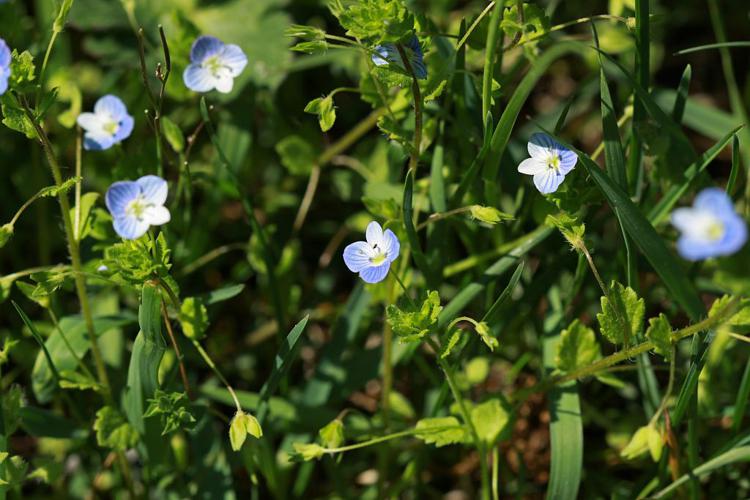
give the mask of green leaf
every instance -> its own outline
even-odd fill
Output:
[[[59,33],[63,31],[68,15],[73,4],[73,0],[63,0],[60,4],[59,10],[57,15],[53,23],[53,32]]]
[[[49,354],[50,360],[59,371],[74,371],[78,366],[78,359],[83,358],[91,346],[85,322],[80,316],[63,317],[59,322],[59,329],[54,329],[44,344],[46,350]],[[51,400],[57,388],[57,383],[43,351],[38,354],[32,370],[32,389],[39,403],[46,403]],[[127,314],[94,317],[94,327],[97,337],[101,337],[111,330],[134,323],[136,317]],[[66,346],[66,339],[70,347]]]
[[[581,367],[591,364],[601,356],[599,346],[594,331],[576,319],[570,325],[567,329],[562,331],[555,363],[558,369],[569,372]]]
[[[167,392],[157,389],[153,398],[148,399],[149,405],[144,414],[144,418],[159,416],[162,429],[162,435],[166,435],[180,429],[191,429],[196,420],[190,412],[190,402],[185,393],[179,392]]]
[[[138,432],[129,424],[125,418],[116,408],[109,406],[105,406],[96,412],[96,419],[93,427],[96,432],[97,442],[99,446],[109,448],[115,451],[123,452],[137,444],[139,437]]]
[[[414,27],[414,18],[402,0],[361,0],[357,1],[345,0],[334,0],[328,4],[331,11],[338,19],[342,27],[347,30],[346,34],[357,39],[370,40],[375,44],[386,42],[396,42],[404,38]]]
[[[331,95],[321,98],[317,98],[310,101],[304,109],[305,112],[312,114],[318,115],[319,124],[322,131],[326,132],[331,129],[335,122],[336,118],[336,114],[333,99]]]
[[[34,59],[32,55],[28,50],[21,53],[14,49],[12,53],[9,84],[13,90],[22,91],[30,85],[35,79],[35,70]]]
[[[161,118],[161,123],[163,128],[164,136],[171,147],[175,152],[180,153],[185,149],[185,139],[181,130],[177,124],[167,117],[165,116]]]
[[[415,427],[417,433],[414,435],[428,444],[433,444],[438,447],[456,443],[464,442],[468,437],[465,429],[454,416],[446,417],[425,418],[418,421]]]
[[[635,338],[642,328],[645,314],[645,301],[637,296],[636,292],[631,287],[625,287],[621,284],[613,281],[610,287],[608,296],[601,297],[601,304],[602,312],[597,314],[603,336],[613,344],[629,344],[630,340]]]
[[[288,169],[291,174],[298,175],[309,175],[313,167],[317,161],[317,154],[312,145],[300,136],[296,135],[290,135],[278,142],[275,148],[281,159],[282,165]]]
[[[728,465],[739,462],[746,462],[750,461],[750,446],[738,446],[738,447],[722,452],[691,471],[681,476],[665,488],[655,494],[652,498],[658,499],[667,497],[668,495],[687,482],[692,478],[701,478],[709,475],[715,471]]]
[[[89,376],[75,371],[64,370],[60,372],[59,386],[64,389],[87,390],[93,390],[100,393],[103,389],[103,386],[95,380]]]
[[[581,249],[583,245],[583,241],[585,232],[585,225],[578,217],[566,212],[559,212],[561,213],[547,215],[544,223],[555,226],[574,249]]]
[[[207,309],[200,299],[193,297],[187,297],[182,303],[180,308],[179,319],[184,335],[190,339],[199,340],[205,337],[205,332],[209,325],[208,314]]]
[[[95,217],[91,214],[100,195],[94,192],[86,193],[81,196],[78,215],[78,220],[76,220],[76,207],[71,208],[71,219],[73,222],[75,236],[78,241],[82,240],[91,233],[93,224]]]
[[[434,291],[429,291],[426,298],[418,310],[409,309],[403,310],[393,304],[389,305],[386,310],[386,315],[388,323],[401,342],[412,342],[417,341],[429,333],[433,328],[442,309],[438,292]]]
[[[656,352],[660,354],[668,361],[671,359],[672,353],[672,345],[671,337],[672,329],[666,316],[662,312],[658,317],[649,319],[649,326],[646,331],[645,336],[654,343]]]
[[[526,43],[542,36],[550,31],[550,19],[545,13],[543,9],[536,5],[523,2],[523,17],[519,16],[518,7],[517,3],[504,10],[502,19],[500,26],[503,30],[508,38],[512,39],[516,39],[521,43]]]
[[[21,412],[24,402],[23,392],[20,386],[13,385],[3,391],[0,408],[2,412],[4,420],[4,425],[3,434],[10,436],[16,431],[21,424]]]
[[[326,451],[320,444],[314,443],[293,443],[294,452],[290,456],[291,461],[307,461],[316,460],[322,457]]]
[[[14,96],[9,92],[7,92],[0,97],[0,108],[3,118],[2,123],[10,129],[24,134],[27,138],[32,139],[36,138],[36,132],[33,123],[26,114],[24,110],[16,100]]]
[[[470,413],[470,417],[480,440],[481,440],[489,446],[495,445],[494,444],[510,420],[510,415],[506,410],[498,399],[491,399],[473,407]]]

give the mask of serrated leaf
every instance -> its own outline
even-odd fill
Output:
[[[433,444],[438,447],[456,443],[464,442],[467,437],[465,428],[459,422],[455,417],[443,417],[427,418],[419,420],[416,425],[416,437],[428,444]]]
[[[645,336],[654,343],[656,352],[660,354],[668,361],[671,359],[672,353],[672,346],[671,335],[672,329],[666,316],[662,312],[658,317],[649,319],[649,326],[646,331]]]
[[[115,408],[110,406],[105,406],[96,412],[96,419],[94,423],[94,429],[96,432],[97,442],[100,446],[112,449],[116,451],[124,451],[136,445],[139,437],[137,432],[127,421],[124,415]]]
[[[420,307],[420,309],[416,311],[409,308],[402,310],[397,306],[392,304],[387,307],[386,312],[387,320],[393,331],[401,342],[411,342],[416,341],[428,334],[435,325],[439,314],[442,309],[438,292],[434,291],[430,291]]]
[[[597,314],[603,336],[613,344],[628,344],[637,334],[641,330],[645,314],[645,301],[637,296],[636,292],[632,288],[624,286],[617,282],[613,282],[609,288],[609,295],[601,298],[602,313]]]
[[[576,319],[572,322],[568,328],[562,331],[555,363],[558,369],[568,372],[590,364],[600,357],[600,351],[594,331]]]

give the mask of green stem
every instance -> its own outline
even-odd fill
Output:
[[[489,472],[485,447],[480,439],[464,400],[455,381],[455,376],[448,362],[439,355],[441,350],[439,345],[427,335],[427,342],[436,353],[436,360],[443,371],[452,394],[458,406],[463,419],[469,430],[479,455],[482,487],[482,498],[486,500],[490,499],[490,485]]]
[[[235,404],[237,411],[242,411],[242,407],[235,392],[232,387],[213,361],[209,354],[206,352],[197,340],[191,339],[192,343],[203,359],[204,361],[225,386],[230,394]]]
[[[431,214],[425,221],[421,223],[417,226],[416,230],[419,231],[423,229],[430,224],[450,217],[456,215],[463,213],[470,212],[473,206],[474,205],[467,206],[461,207],[444,212],[440,212]]]
[[[437,427],[426,429],[418,429],[414,428],[374,438],[354,444],[335,448],[323,448],[323,453],[330,454],[342,453],[355,450],[360,449],[377,444],[391,440],[409,436],[420,435],[431,433],[438,433],[456,429],[457,430],[461,429],[461,426],[446,426],[442,427]]]
[[[495,53],[498,45],[498,39],[501,32],[499,27],[501,18],[504,10],[504,0],[499,0],[496,4],[490,20],[485,50],[485,58],[482,85],[482,120],[484,121],[490,111],[491,105],[491,101],[492,79],[494,72]]]
[[[416,178],[416,171],[421,151],[422,131],[422,124],[423,120],[422,111],[423,102],[418,80],[404,48],[401,44],[397,44],[396,46],[400,56],[407,71],[411,76],[412,80],[412,90],[414,102],[415,121],[415,125],[413,143],[413,150],[410,158],[409,169],[413,171]]]
[[[457,53],[466,42],[473,31],[474,31],[481,21],[487,14],[495,5],[495,1],[491,1],[479,15],[476,20],[472,23],[462,37],[461,37],[456,46],[456,51]]]

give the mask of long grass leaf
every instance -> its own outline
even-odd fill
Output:
[[[414,174],[411,170],[407,173],[403,195],[403,219],[408,241],[411,248],[415,263],[423,275],[428,284],[434,282],[434,277],[430,270],[426,257],[422,250],[414,223],[413,196]]]
[[[709,460],[680,477],[665,488],[656,493],[652,498],[664,498],[673,492],[682,485],[694,477],[700,478],[708,475],[719,469],[738,462],[745,462],[750,461],[750,446],[742,446],[725,452]]]

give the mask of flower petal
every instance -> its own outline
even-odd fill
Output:
[[[96,102],[94,108],[94,113],[97,115],[103,115],[109,117],[118,122],[124,117],[128,115],[127,109],[124,103],[117,96],[111,95],[105,95]]]
[[[392,262],[399,257],[400,250],[400,243],[397,237],[393,231],[388,228],[384,233],[384,250],[386,254],[388,261]]]
[[[10,74],[10,70],[5,68],[0,68],[0,95],[3,95],[7,91]]]
[[[198,62],[187,66],[183,74],[183,80],[187,88],[196,92],[207,92],[211,90],[215,87],[215,79],[209,70],[202,67]]]
[[[244,70],[248,62],[248,58],[241,48],[237,45],[229,44],[224,47],[221,56],[221,62],[230,69],[231,76],[236,77]]]
[[[163,205],[166,201],[168,193],[168,183],[163,179],[154,175],[148,175],[142,177],[135,181],[147,203],[159,206]]]
[[[545,159],[553,152],[557,149],[559,149],[559,145],[550,135],[543,133],[534,133],[529,140],[527,147],[530,156]]]
[[[371,57],[373,63],[377,66],[384,66],[389,64],[388,57],[389,59],[389,54],[388,47],[383,45],[379,45],[374,48],[375,53]]]
[[[362,270],[359,274],[362,279],[367,283],[371,284],[380,282],[387,276],[390,266],[390,261],[386,260],[383,264],[375,267],[369,267]]]
[[[364,269],[371,266],[370,258],[372,255],[372,247],[367,243],[363,241],[359,241],[348,245],[344,250],[343,255],[344,262],[351,272],[358,273]]]
[[[563,147],[558,152],[560,161],[559,170],[561,174],[566,175],[572,170],[573,170],[578,161],[578,157],[576,153]]]
[[[725,214],[735,214],[733,203],[731,199],[726,193],[725,191],[719,188],[707,188],[700,192],[695,199],[693,206],[696,209],[710,212],[719,217]]]
[[[115,144],[112,134],[100,133],[86,133],[84,137],[84,149],[87,150],[94,151],[107,150]]]
[[[523,174],[530,175],[534,175],[541,174],[545,172],[549,169],[548,165],[544,162],[537,158],[532,157],[524,160],[519,164],[518,168],[518,172]]]
[[[206,58],[220,53],[224,46],[224,43],[216,37],[208,36],[199,36],[194,42],[191,48],[190,59],[192,63],[202,63]]]
[[[151,226],[155,226],[162,225],[168,223],[171,219],[171,215],[169,211],[166,207],[153,205],[146,208],[144,212],[142,217],[145,222]]]
[[[105,203],[107,208],[114,218],[125,216],[125,209],[128,203],[134,199],[140,194],[141,190],[137,183],[132,181],[119,181],[112,184],[107,191],[105,197]]]
[[[149,224],[144,220],[140,220],[134,216],[123,216],[113,218],[113,226],[116,233],[123,238],[131,240],[139,238],[147,232],[149,228]]]
[[[93,113],[85,112],[80,114],[77,118],[77,124],[83,129],[88,132],[99,133],[103,133],[103,123],[99,116]]]
[[[679,238],[677,242],[677,250],[680,255],[687,260],[694,261],[702,260],[713,256],[713,245],[701,240],[697,240],[686,235]]]
[[[748,231],[746,222],[741,217],[734,213],[733,216],[724,220],[724,234],[721,240],[720,247],[721,252],[720,255],[730,255],[735,253],[743,247],[747,241],[748,237]]]
[[[368,225],[366,229],[366,239],[368,243],[372,246],[376,245],[381,248],[384,246],[383,230],[379,223],[375,221],[371,221]]]
[[[11,61],[11,52],[6,42],[0,37],[0,68],[9,68]]]
[[[119,126],[116,133],[114,134],[113,139],[114,143],[119,143],[130,136],[133,130],[134,126],[134,120],[132,116],[128,115],[122,117],[119,123]]]
[[[673,211],[671,215],[671,222],[673,226],[683,233],[692,231],[699,223],[701,218],[698,212],[692,208],[685,207],[683,208],[678,208]]]
[[[221,71],[214,77],[214,85],[217,91],[221,93],[228,93],[232,91],[234,81],[233,77],[229,73],[228,71]]]
[[[555,192],[563,181],[564,179],[564,175],[557,174],[554,170],[548,168],[548,171],[543,173],[534,175],[533,178],[534,183],[541,194],[549,194]]]

